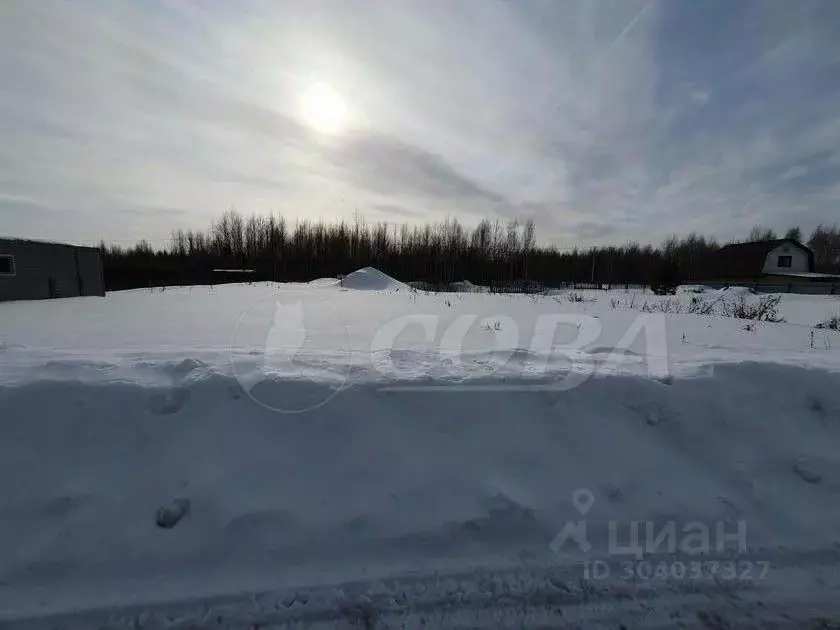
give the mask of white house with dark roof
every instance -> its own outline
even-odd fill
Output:
[[[840,276],[815,272],[814,255],[810,247],[791,239],[772,240],[730,244],[720,249],[717,256],[715,278],[719,281],[729,283],[762,286],[765,290],[794,291],[812,293],[840,293]]]

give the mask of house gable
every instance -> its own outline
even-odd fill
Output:
[[[789,272],[793,271],[810,272],[814,270],[813,254],[809,248],[791,239],[778,239],[776,240],[731,244],[720,249],[718,253],[715,273],[717,277],[724,279],[728,278],[739,279],[756,278],[765,273]],[[780,266],[780,262],[786,264],[787,260],[780,261],[779,256],[791,256],[790,267]]]
[[[807,253],[800,248],[790,243],[786,242],[772,249],[767,253],[764,265],[761,271],[766,274],[779,272],[783,273],[804,272],[808,272],[812,271],[809,265],[809,257]]]

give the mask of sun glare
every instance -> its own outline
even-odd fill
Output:
[[[339,133],[346,127],[348,119],[348,111],[346,103],[342,96],[326,84],[320,83],[309,87],[302,96],[300,104],[302,116],[310,126],[322,133],[333,134]]]

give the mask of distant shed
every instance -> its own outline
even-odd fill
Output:
[[[29,300],[85,296],[105,296],[102,261],[99,250],[95,248],[41,241],[0,237],[0,301]]]

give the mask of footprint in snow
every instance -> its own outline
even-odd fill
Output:
[[[793,468],[797,475],[805,481],[812,484],[818,484],[822,481],[822,476],[813,464],[807,460],[801,459],[794,463]]]
[[[191,505],[190,501],[185,498],[178,498],[173,500],[170,504],[162,506],[156,511],[156,522],[157,526],[163,529],[172,529],[179,521],[190,513]]]
[[[149,402],[149,410],[156,415],[173,415],[179,412],[186,406],[190,399],[191,395],[189,390],[184,388],[176,388],[163,393],[159,393],[152,396]]]
[[[815,396],[810,398],[808,404],[809,410],[816,414],[823,416],[825,415],[825,409],[822,400]]]
[[[602,489],[608,501],[615,503],[620,503],[623,499],[623,494],[621,488],[617,483],[613,482],[608,482],[604,484]]]
[[[625,405],[629,408],[641,416],[649,426],[657,426],[668,422],[669,418],[665,410],[657,403],[637,403],[633,402]]]

